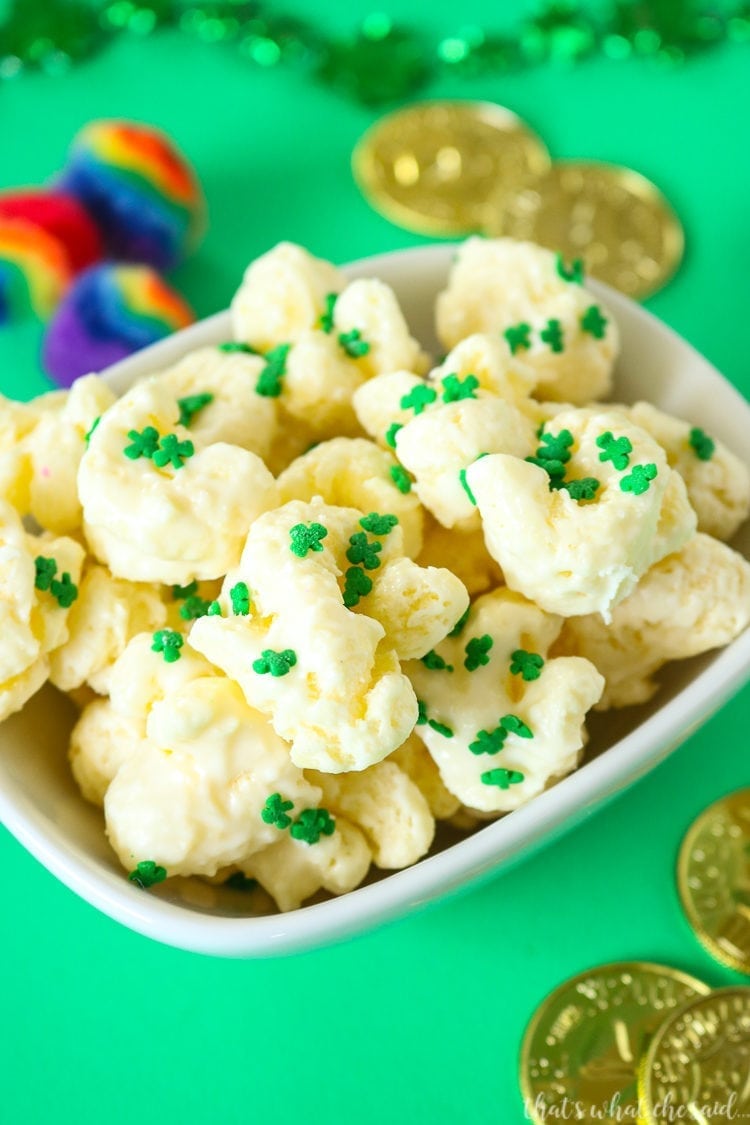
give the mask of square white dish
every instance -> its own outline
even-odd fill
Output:
[[[316,903],[285,915],[249,916],[240,913],[242,896],[190,880],[170,881],[146,894],[128,882],[106,840],[101,813],[81,799],[70,774],[66,759],[67,736],[74,720],[73,708],[63,696],[48,687],[0,728],[0,819],[25,847],[72,890],[110,916],[151,938],[185,949],[222,956],[251,957],[281,954],[339,940],[402,914],[512,864],[566,830],[651,769],[722,705],[750,676],[750,630],[725,649],[671,666],[662,678],[664,688],[649,705],[592,717],[592,738],[583,767],[521,809],[430,855],[413,867],[380,878],[343,897]],[[634,303],[599,283],[589,284],[616,316],[622,339],[622,353],[617,365],[615,399],[630,402],[642,399],[693,422],[723,441],[750,465],[746,435],[750,426],[750,405],[711,365],[678,336]],[[451,245],[437,245],[366,259],[345,269],[348,277],[376,276],[393,286],[415,334],[429,350],[437,351],[433,325],[434,298],[445,282],[453,251]],[[174,362],[191,349],[231,338],[228,312],[210,318],[110,368],[104,377],[120,393],[137,378]],[[732,544],[750,558],[750,527]]]

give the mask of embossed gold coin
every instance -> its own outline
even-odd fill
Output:
[[[643,1120],[650,1125],[665,1121],[683,1121],[703,1123],[713,1120],[735,1120],[750,1117],[750,987],[728,987],[692,1000],[672,1014],[655,1033],[648,1047],[639,1072],[639,1090]]]
[[[486,225],[487,234],[529,240],[558,251],[567,259],[582,257],[589,273],[632,297],[642,297],[660,288],[678,267],[684,251],[684,236],[680,222],[665,198],[652,182],[630,169],[602,163],[556,161],[543,176],[531,180],[513,195],[501,190],[496,197],[494,210]]]
[[[713,957],[739,971],[750,975],[750,788],[729,795],[714,803],[700,815],[687,832],[680,849],[677,872],[679,894],[688,919],[698,938]]]
[[[622,962],[600,966],[572,978],[556,989],[538,1008],[525,1032],[520,1059],[520,1082],[527,1115],[536,1122],[564,1119],[587,1122],[636,1121],[638,1106],[637,1072],[645,1041],[666,1018],[688,1000],[710,991],[705,983],[666,966],[639,962]]]
[[[436,236],[459,236],[482,230],[495,207],[489,205],[490,199],[514,194],[529,176],[542,175],[551,163],[543,142],[512,112],[493,103],[457,100],[420,102],[385,116],[366,132],[353,153],[352,164],[355,179],[369,202],[391,220],[413,231]]]

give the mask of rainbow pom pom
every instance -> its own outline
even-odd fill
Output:
[[[194,316],[182,298],[149,266],[123,265],[109,263],[90,268],[76,278],[49,325],[43,347],[43,364],[50,376],[62,386],[69,386],[80,376],[89,372],[97,372],[193,322]]]
[[[77,273],[103,258],[103,243],[98,228],[81,203],[73,197],[59,192],[34,189],[25,189],[21,191],[0,194],[0,219],[19,220],[40,228],[59,241],[65,249],[72,272]]]
[[[72,272],[65,247],[58,239],[40,227],[19,219],[4,218],[0,216],[0,324],[31,309],[43,320],[51,314],[70,284]]]
[[[77,197],[95,219],[104,235],[110,255],[123,260],[146,262],[162,270],[176,265],[199,240],[205,226],[205,204],[197,178],[189,164],[163,133],[143,124],[104,120],[90,123],[76,137],[60,181],[63,190]]]

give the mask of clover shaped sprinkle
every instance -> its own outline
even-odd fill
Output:
[[[318,320],[318,327],[324,332],[328,334],[332,332],[334,324],[333,316],[334,310],[338,297],[338,293],[327,293],[324,299],[324,310]]]
[[[466,624],[470,613],[471,607],[470,605],[461,616],[453,627],[446,636],[453,637],[458,636],[462,631]]]
[[[266,365],[261,372],[256,383],[255,392],[259,395],[265,397],[280,397],[283,387],[282,380],[286,373],[286,360],[292,344],[286,343],[278,345],[266,354]]]
[[[517,649],[511,655],[510,671],[512,675],[520,675],[524,681],[529,682],[537,680],[540,676],[545,662],[540,654],[521,649]]]
[[[493,639],[490,635],[486,634],[480,637],[472,638],[465,647],[466,657],[464,661],[464,667],[471,672],[479,668],[488,664],[490,660],[489,653],[493,646]]]
[[[152,460],[157,467],[163,468],[170,464],[175,469],[181,469],[187,460],[194,455],[195,449],[191,440],[180,441],[177,435],[169,434],[161,438],[158,450],[153,453]]]
[[[365,532],[358,532],[351,536],[349,540],[350,545],[346,553],[346,558],[354,565],[362,564],[366,570],[372,570],[380,567],[380,560],[377,556],[382,550],[382,544],[377,541],[369,541]]]
[[[582,330],[597,339],[603,339],[608,321],[602,314],[600,309],[595,304],[588,308],[580,319],[580,325]]]
[[[694,427],[690,429],[689,444],[698,459],[705,461],[710,461],[715,450],[715,441],[700,428]]]
[[[416,725],[426,725],[428,721],[426,701],[417,698],[418,708],[418,716],[416,721]]]
[[[221,606],[218,600],[213,600],[209,605],[207,611],[207,616],[222,616]]]
[[[289,673],[297,663],[296,653],[290,649],[277,652],[273,650],[267,649],[262,651],[260,658],[255,660],[252,666],[254,671],[259,674],[269,674],[275,678],[281,677]]]
[[[402,494],[407,494],[411,492],[412,484],[412,480],[407,471],[400,465],[392,465],[389,470],[389,474],[393,483]]]
[[[577,284],[582,285],[584,281],[584,266],[582,258],[574,258],[569,267],[565,264],[562,254],[556,253],[556,272],[562,279]]]
[[[511,785],[519,783],[523,781],[525,776],[522,772],[515,770],[511,770],[500,767],[482,773],[480,776],[481,782],[486,785],[496,786],[504,790],[508,789]]]
[[[163,866],[157,865],[154,861],[149,860],[139,862],[134,870],[129,873],[128,879],[142,889],[146,889],[165,880],[167,876],[167,871]]]
[[[66,609],[69,608],[78,597],[78,587],[73,583],[69,572],[64,572],[61,579],[54,578],[50,585],[50,591],[52,595],[57,601],[59,606]]]
[[[86,446],[88,446],[92,437],[98,426],[101,420],[101,415],[95,418],[92,423],[85,435],[84,439]]]
[[[214,400],[214,395],[207,392],[186,396],[177,400],[177,404],[179,408],[179,413],[178,424],[188,428],[191,424],[194,417]]]
[[[516,734],[519,738],[529,739],[534,738],[533,733],[526,723],[517,716],[513,714],[507,714],[499,719],[499,724],[506,732]]]
[[[278,792],[267,797],[260,814],[262,820],[266,823],[275,827],[280,830],[285,830],[292,822],[292,818],[287,814],[293,807],[293,802],[284,800]]]
[[[363,357],[369,353],[371,347],[370,343],[362,339],[361,331],[355,328],[348,332],[340,333],[338,337],[338,343],[349,357],[355,359]]]
[[[199,588],[197,580],[194,580],[185,586],[175,585],[172,586],[172,595],[174,600],[178,600],[185,599],[197,594]]]
[[[360,526],[366,531],[372,534],[382,536],[387,535],[399,522],[398,517],[392,514],[384,514],[382,515],[372,512],[360,519]]]
[[[321,808],[317,809],[306,809],[301,812],[290,829],[290,835],[295,839],[303,841],[310,845],[317,844],[322,836],[331,836],[335,830],[335,821],[326,809]]]
[[[290,530],[290,549],[293,554],[300,558],[306,557],[308,551],[322,552],[324,549],[321,541],[327,537],[328,531],[322,524],[314,522],[308,525],[301,523],[293,526]]]
[[[648,491],[651,481],[657,477],[658,473],[657,466],[653,463],[649,463],[644,465],[636,465],[632,468],[631,473],[625,476],[620,479],[620,489],[625,492],[629,492],[635,495],[640,495]]]
[[[421,662],[430,670],[445,670],[453,673],[453,666],[447,663],[444,658],[432,649],[421,658]]]
[[[419,415],[431,404],[437,399],[437,391],[425,383],[421,383],[414,386],[410,392],[402,397],[400,401],[400,405],[401,409],[413,409],[415,417]]]
[[[543,431],[540,438],[541,445],[536,452],[536,457],[543,462],[559,462],[565,464],[570,460],[571,456],[570,450],[574,443],[573,434],[567,429],[563,429],[557,435]]]
[[[428,719],[427,724],[436,732],[447,738],[452,738],[454,734],[453,730],[445,724],[433,719]]]
[[[205,599],[196,594],[192,594],[185,599],[179,610],[179,614],[182,619],[187,621],[196,620],[204,616],[208,615],[211,603]]]
[[[528,350],[531,346],[530,336],[531,332],[531,324],[523,322],[516,325],[510,326],[503,333],[513,356],[520,349]]]
[[[241,581],[230,588],[230,598],[234,615],[241,616],[245,616],[250,613],[251,601],[248,587],[245,582]]]
[[[228,341],[218,344],[218,350],[228,354],[239,353],[257,355],[262,354],[255,348],[247,343],[234,341]]]
[[[49,591],[53,580],[57,572],[57,564],[55,559],[42,556],[37,556],[35,560],[35,588],[41,591]]]
[[[550,478],[550,489],[558,488],[562,486],[562,482],[566,471],[565,464],[561,461],[553,459],[548,460],[540,458],[536,456],[527,456],[525,460],[545,470]]]
[[[351,609],[359,604],[360,599],[371,592],[373,585],[372,581],[366,573],[359,567],[348,568],[345,574],[345,581],[343,595],[343,602],[346,607]]]
[[[476,391],[479,387],[479,380],[472,374],[467,375],[463,380],[453,373],[440,380],[444,389],[442,396],[443,402],[448,403],[468,399],[477,399]]]
[[[495,755],[503,749],[507,733],[503,728],[499,726],[492,731],[482,730],[478,731],[474,741],[469,744],[469,748],[470,752],[476,755],[484,754]]]
[[[628,467],[630,458],[629,456],[633,449],[631,441],[625,436],[615,438],[611,431],[607,431],[596,438],[596,445],[600,448],[599,460],[603,462],[610,461],[615,469],[621,471]]]
[[[395,449],[396,445],[396,435],[403,426],[401,423],[394,422],[388,429],[385,434],[385,443],[391,448]]]
[[[127,435],[130,440],[131,444],[125,447],[123,451],[126,457],[132,460],[136,460],[142,457],[151,459],[157,451],[160,437],[158,430],[152,426],[147,426],[142,431],[130,430]]]
[[[597,492],[600,486],[600,482],[596,478],[590,477],[582,478],[560,483],[560,488],[565,489],[572,498],[577,501],[594,499]]]
[[[540,331],[540,339],[544,342],[548,344],[552,352],[556,353],[560,353],[564,350],[562,326],[560,320],[555,318],[551,318],[547,320],[545,328]]]
[[[476,506],[476,499],[467,480],[467,469],[465,468],[459,471],[458,475],[461,486],[472,505]]]
[[[166,663],[173,663],[179,660],[181,655],[180,650],[183,647],[184,639],[182,635],[174,630],[168,628],[156,631],[153,635],[153,642],[151,647],[152,651],[163,654],[163,658]]]

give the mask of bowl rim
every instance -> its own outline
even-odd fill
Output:
[[[275,956],[337,942],[407,913],[438,897],[475,885],[479,879],[560,834],[567,823],[585,817],[632,782],[647,774],[750,678],[750,629],[717,654],[711,664],[658,710],[603,753],[520,808],[436,854],[339,897],[279,915],[230,917],[207,913],[144,893],[121,876],[103,868],[97,859],[66,837],[65,831],[42,816],[26,794],[7,792],[0,769],[0,821],[49,871],[90,904],[140,934],[192,952],[229,957]],[[229,322],[229,310],[210,316],[100,373],[118,391],[140,375],[173,362],[185,352],[225,337]],[[699,360],[708,375],[720,380],[750,421],[750,406],[738,391],[690,344],[648,311],[602,283],[591,280],[586,285],[616,313],[625,309],[649,331],[663,334],[668,343]],[[455,245],[445,242],[358,259],[342,269],[349,278],[379,276],[379,271],[408,262],[411,271],[443,269]]]

